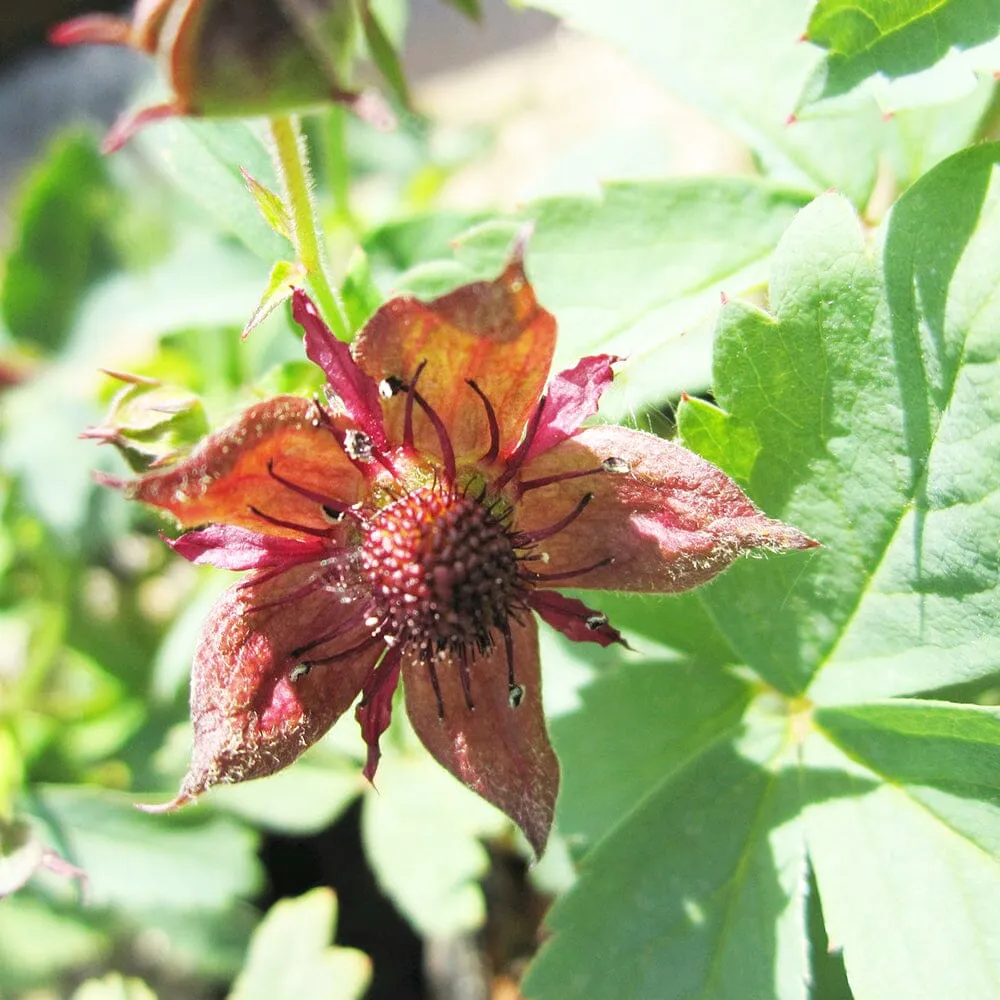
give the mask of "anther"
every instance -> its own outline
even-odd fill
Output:
[[[514,684],[509,687],[508,694],[508,703],[511,709],[515,709],[519,707],[523,700],[525,694],[525,690],[523,686],[519,684]]]
[[[596,630],[601,628],[608,624],[609,620],[607,615],[603,613],[599,613],[588,616],[585,620],[585,625],[588,630]]]
[[[627,461],[619,457],[612,456],[605,458],[602,462],[602,469],[606,472],[616,474],[623,474],[631,472],[631,466]]]
[[[388,399],[393,397],[406,387],[402,379],[396,376],[390,376],[378,383],[378,391],[381,398]]]
[[[291,670],[289,674],[289,678],[290,682],[294,683],[308,675],[312,669],[312,665],[309,663],[300,663]]]
[[[374,452],[371,438],[365,433],[359,430],[349,429],[344,432],[344,451],[350,460],[366,463],[372,460]]]

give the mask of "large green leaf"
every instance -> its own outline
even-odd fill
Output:
[[[875,104],[868,98],[829,109],[813,118],[786,125],[804,83],[822,57],[819,50],[797,42],[808,17],[808,1],[760,0],[754,3],[733,3],[728,0],[703,0],[697,3],[667,3],[662,0],[632,0],[623,7],[600,0],[530,0],[530,4],[566,18],[572,25],[610,41],[624,50],[634,61],[682,97],[711,114],[743,139],[778,177],[820,191],[833,186],[843,191],[858,204],[865,204],[873,186],[883,125]]]
[[[687,417],[688,441],[736,468],[764,509],[805,529],[825,543],[821,550],[738,564],[697,594],[743,671],[763,679],[745,689],[710,666],[651,664],[601,680],[583,693],[582,707],[553,726],[566,783],[559,821],[570,836],[595,845],[574,888],[552,913],[553,935],[525,984],[528,998],[803,997],[811,980],[817,997],[846,995],[840,962],[808,952],[821,942],[842,954],[855,998],[995,996],[1000,959],[994,931],[1000,912],[1000,712],[943,702],[869,701],[1000,674],[1000,479],[1000,364],[1000,146],[983,146],[952,157],[918,182],[868,240],[847,200],[828,194],[799,214],[773,256],[768,312],[734,302],[722,310],[716,348],[716,396],[724,408],[710,414],[698,403]],[[695,651],[700,619],[675,616],[649,634]],[[819,898],[809,899],[811,868]]]
[[[969,49],[992,41],[1000,31],[1000,3],[994,0],[830,0],[819,0],[810,15],[806,37],[829,52],[807,89],[816,97],[834,96],[848,91],[863,79],[877,73],[893,78],[915,73],[934,65],[953,49]]]

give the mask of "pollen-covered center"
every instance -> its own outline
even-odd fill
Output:
[[[493,646],[495,629],[504,630],[520,593],[517,557],[503,515],[465,494],[442,488],[423,488],[392,503],[370,519],[363,545],[362,566],[372,585],[385,635],[404,641],[416,642],[424,658],[442,650],[464,653],[473,647],[483,654]]]

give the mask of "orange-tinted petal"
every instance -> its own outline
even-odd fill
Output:
[[[528,489],[517,503],[517,530],[538,532],[566,515],[589,492],[595,496],[583,512],[564,529],[538,543],[545,560],[526,562],[526,568],[539,574],[539,586],[546,586],[656,592],[686,591],[714,577],[742,553],[756,548],[774,551],[809,548],[818,544],[796,529],[761,513],[737,485],[718,468],[683,447],[642,432],[610,425],[588,428],[539,456],[521,470],[519,482],[522,486],[570,473],[607,467],[613,469]]]
[[[470,664],[470,694],[475,707],[470,711],[465,700],[458,663],[451,659],[433,661],[442,693],[443,717],[439,716],[438,705],[427,665],[409,651],[403,653],[403,673],[407,710],[413,727],[432,755],[463,783],[503,811],[520,827],[539,857],[543,853],[552,822],[559,781],[559,767],[546,730],[541,697],[537,627],[532,617],[524,626],[514,625],[512,634],[515,678],[523,693],[517,706],[513,708],[508,681],[507,654],[502,640],[487,657],[476,657]]]
[[[191,689],[191,711],[194,728],[194,745],[191,764],[177,797],[161,809],[179,806],[219,782],[233,783],[267,775],[287,766],[319,738],[353,702],[384,648],[363,626],[364,598],[347,605],[319,584],[304,595],[299,592],[318,571],[303,567],[256,585],[236,584],[223,595],[204,624],[194,660]],[[296,677],[293,672],[303,659],[299,648],[338,630],[342,633],[308,652],[309,659],[328,659]],[[351,651],[338,660],[329,659],[341,651]]]
[[[406,295],[389,301],[370,319],[355,341],[354,352],[361,367],[377,381],[394,377],[409,385],[423,361],[427,361],[415,388],[444,422],[459,462],[476,461],[491,449],[490,427],[485,406],[466,380],[474,381],[495,411],[500,432],[499,451],[502,458],[514,448],[544,387],[554,351],[555,319],[538,305],[518,254],[495,282],[473,282],[426,304]],[[414,407],[415,446],[419,450],[441,456],[438,435],[419,407]],[[400,393],[385,403],[388,432],[392,441],[403,441],[405,393]]]
[[[184,528],[210,523],[239,525],[272,534],[294,536],[300,532],[273,524],[272,518],[310,528],[327,528],[330,523],[318,500],[308,498],[277,479],[275,475],[328,500],[331,506],[349,507],[364,495],[364,480],[327,429],[316,420],[316,405],[300,397],[284,396],[250,407],[230,427],[208,437],[193,453],[165,471],[157,471],[125,483],[112,483],[123,487],[126,496],[172,513]]]

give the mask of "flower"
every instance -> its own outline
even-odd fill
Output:
[[[673,593],[704,583],[746,550],[807,548],[817,544],[797,530],[763,515],[727,475],[680,445],[619,426],[584,426],[612,378],[613,356],[589,356],[546,383],[555,345],[555,319],[537,303],[518,249],[497,281],[472,283],[426,304],[411,297],[393,298],[376,312],[350,348],[334,339],[304,291],[293,293],[293,315],[305,332],[305,352],[327,374],[327,401],[281,396],[253,406],[174,466],[119,485],[129,497],[172,513],[188,532],[169,544],[186,559],[249,573],[222,597],[204,626],[194,661],[191,700],[195,734],[192,764],[171,809],[219,782],[241,781],[277,771],[306,750],[361,695],[355,713],[369,750],[364,774],[373,779],[399,678],[403,677],[406,708],[418,737],[445,768],[516,821],[540,855],[550,830],[560,777],[547,733],[542,707],[536,615],[571,639],[607,645],[623,640],[604,615],[559,592],[560,586]]]

